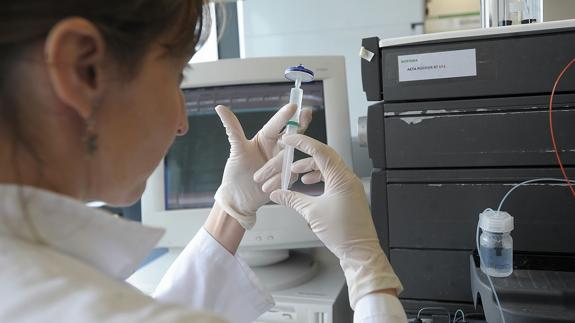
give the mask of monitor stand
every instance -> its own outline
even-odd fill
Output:
[[[319,267],[318,263],[311,254],[299,251],[291,251],[283,261],[263,266],[256,266],[250,265],[250,267],[271,292],[293,288],[309,281],[318,273]]]
[[[276,249],[274,250],[240,250],[237,252],[240,258],[247,264],[252,268],[255,267],[259,267],[271,265],[279,263],[289,258],[290,256],[289,249]]]
[[[285,250],[281,259],[278,252],[275,258],[276,262],[268,265],[250,266],[256,275],[266,286],[271,292],[295,287],[311,280],[318,273],[319,269],[318,261],[314,259],[314,255],[307,252]],[[150,294],[154,291],[157,285],[169,267],[181,252],[182,248],[176,248],[168,250],[168,252],[143,267],[130,277],[127,281],[145,293]]]

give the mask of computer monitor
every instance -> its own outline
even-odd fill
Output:
[[[344,57],[335,56],[315,57],[282,57],[220,60],[213,62],[193,64],[186,74],[186,80],[182,86],[189,122],[189,131],[185,136],[177,138],[166,156],[148,180],[147,187],[142,198],[142,220],[144,224],[161,227],[167,230],[159,245],[163,247],[183,248],[201,227],[209,213],[214,201],[213,196],[220,183],[223,171],[229,152],[229,146],[225,130],[213,108],[219,104],[228,106],[238,117],[248,138],[252,137],[278,109],[289,101],[290,89],[294,84],[284,78],[284,70],[288,67],[302,64],[316,73],[314,82],[301,84],[304,92],[303,106],[313,109],[313,120],[306,134],[328,144],[336,150],[347,164],[352,167],[350,128]],[[257,222],[252,230],[247,231],[240,246],[240,251],[289,249],[321,246],[321,242],[317,239],[301,216],[291,209],[271,203],[260,208],[257,213]],[[307,186],[300,183],[294,185],[293,189],[317,195],[323,192],[322,184]]]

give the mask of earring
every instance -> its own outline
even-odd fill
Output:
[[[91,159],[97,150],[97,141],[98,137],[95,128],[95,121],[93,115],[92,115],[85,120],[86,130],[84,139],[85,151],[85,155],[86,159]]]

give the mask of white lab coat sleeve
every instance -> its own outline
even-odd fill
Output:
[[[182,305],[193,310],[203,310],[212,312],[221,316],[231,322],[243,323],[252,322],[274,305],[273,298],[249,267],[238,257],[231,254],[202,227],[176,259],[160,282],[153,296],[160,301]]]
[[[354,323],[407,323],[407,318],[405,312],[398,298],[394,296],[381,293],[367,294],[359,300],[356,305],[354,315]]]

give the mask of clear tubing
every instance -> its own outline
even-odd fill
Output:
[[[497,212],[498,213],[500,212],[504,202],[513,191],[522,186],[528,184],[536,182],[548,181],[549,182],[561,182],[566,183],[566,179],[554,178],[535,178],[537,179],[533,179],[522,182],[513,186],[505,195],[502,199],[498,207]],[[575,180],[571,180],[570,183],[575,183]]]
[[[301,81],[299,79],[295,81],[295,87],[291,89],[290,96],[290,104],[297,104],[297,109],[296,111],[286,126],[285,135],[289,135],[296,134],[299,127],[299,119],[303,97],[303,91],[300,87]],[[293,163],[294,151],[294,147],[286,145],[284,149],[284,155],[282,168],[281,181],[281,190],[288,190],[290,182],[291,174],[291,168]]]

